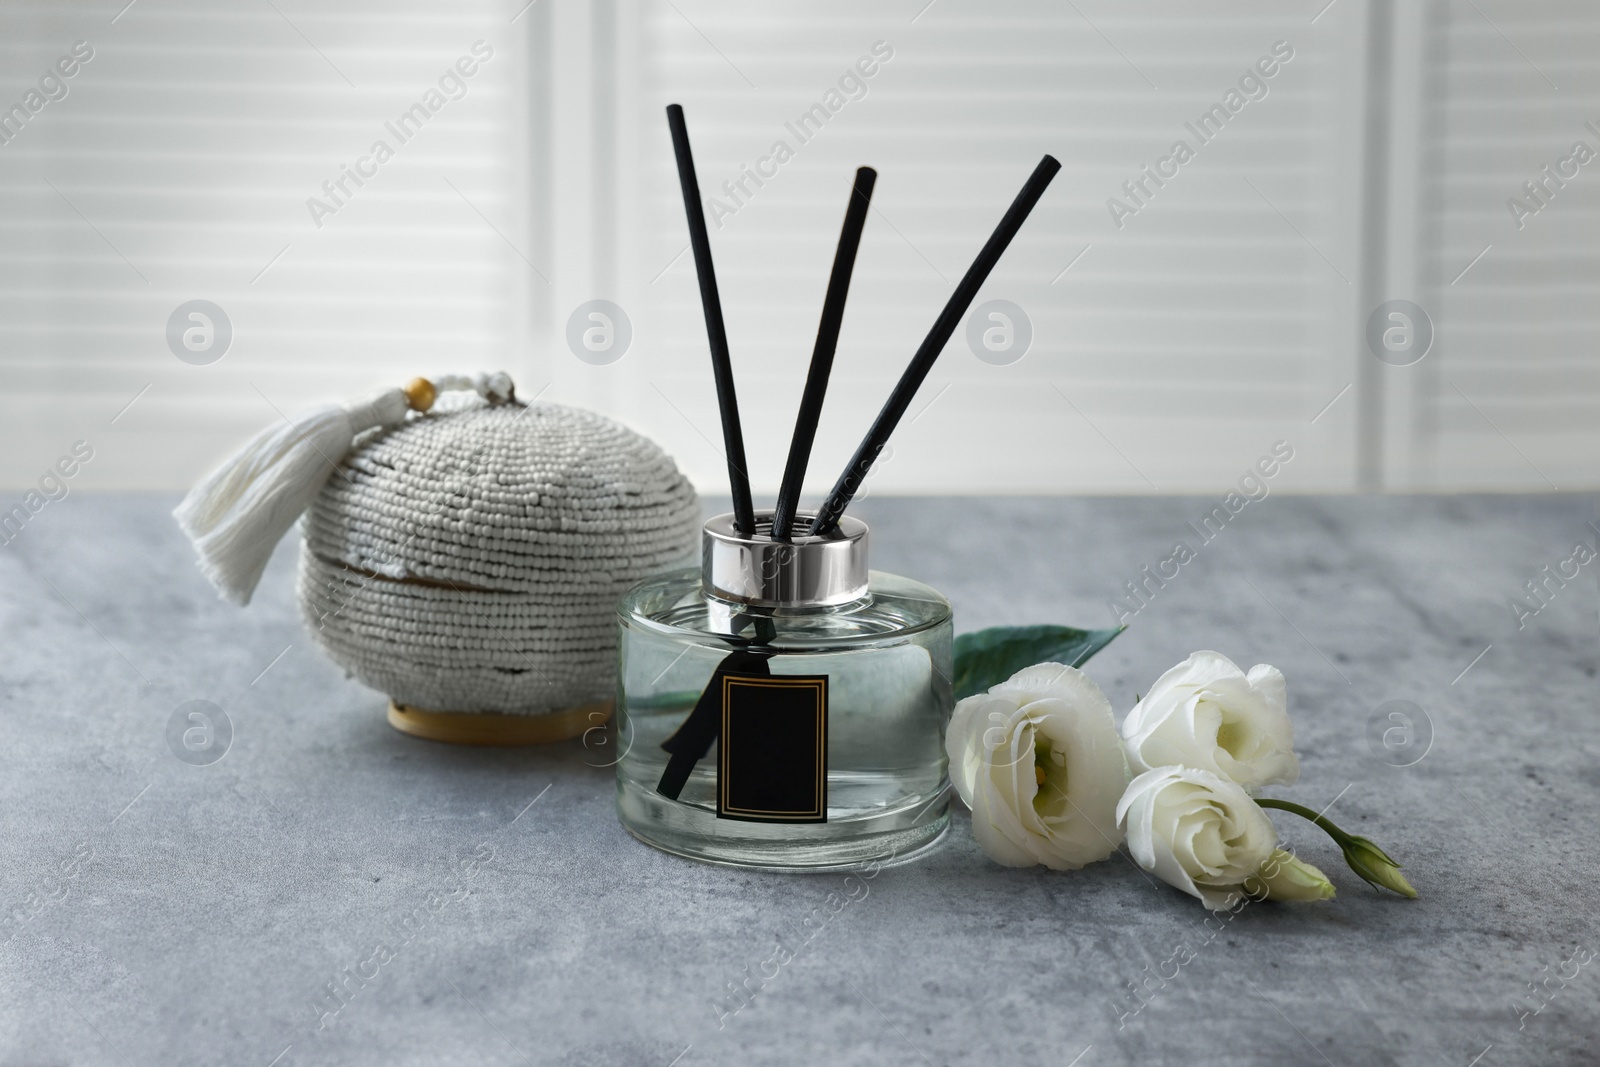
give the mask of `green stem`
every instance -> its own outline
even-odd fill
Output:
[[[1263,808],[1274,808],[1298,815],[1310,821],[1329,834],[1340,847],[1349,866],[1367,882],[1393,891],[1409,898],[1417,897],[1417,892],[1399,872],[1401,866],[1373,842],[1361,836],[1348,834],[1320,814],[1294,802],[1272,799],[1261,799],[1256,802]]]
[[[1324,816],[1304,806],[1288,801],[1269,798],[1257,798],[1257,803],[1260,807],[1280,809],[1301,816],[1325,831],[1342,847],[1350,840],[1350,835],[1343,831],[1335,824]]]

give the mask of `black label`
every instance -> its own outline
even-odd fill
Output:
[[[718,817],[768,822],[825,822],[827,805],[827,676],[781,676],[725,673],[720,677],[720,748],[718,772]]]

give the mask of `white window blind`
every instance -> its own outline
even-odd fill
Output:
[[[694,277],[687,241],[662,108],[673,99],[686,105],[704,192],[721,221],[712,230],[755,483],[770,492],[778,480],[853,169],[864,162],[880,169],[809,485],[817,493],[830,484],[959,277],[1042,153],[1056,154],[1064,168],[978,299],[1012,301],[1032,320],[1033,345],[1019,362],[995,367],[974,356],[962,331],[947,348],[868,488],[898,491],[1194,490],[1233,480],[1277,439],[1293,442],[1295,485],[1337,487],[1353,481],[1353,404],[1310,421],[1353,377],[1358,248],[1347,220],[1358,210],[1360,19],[1284,17],[1281,5],[1231,5],[1227,16],[1178,4],[1126,7],[1032,3],[990,5],[943,0],[917,15],[920,4],[643,5],[624,66],[637,71],[619,205],[632,235],[621,274],[642,321],[637,359],[615,378],[618,401],[710,485],[722,482],[715,404]],[[795,151],[762,186],[727,191],[779,141]],[[1161,188],[1141,176],[1181,140],[1195,153]],[[1187,127],[1239,89],[1244,76],[1254,96],[1197,135]],[[1146,205],[1115,226],[1107,199],[1135,204],[1122,183],[1143,179]],[[842,85],[844,99],[819,131],[798,120]],[[892,52],[868,79],[851,75],[877,49]],[[1252,69],[1275,45],[1292,58],[1269,62],[1270,79]]]
[[[1600,86],[1587,58],[1600,33],[1591,4],[1346,0],[1295,5],[936,0],[739,4],[727,0],[274,4],[138,3],[118,13],[76,4],[11,6],[0,42],[0,106],[22,101],[80,40],[95,53],[0,149],[8,209],[0,218],[0,484],[25,486],[80,438],[96,449],[75,485],[180,488],[269,419],[435,369],[508,368],[525,394],[594,407],[657,437],[708,492],[726,486],[714,392],[663,105],[685,104],[709,211],[755,486],[769,499],[778,481],[854,167],[880,169],[808,486],[813,498],[830,484],[972,257],[1043,152],[1065,167],[979,297],[1020,306],[1032,327],[1031,347],[1010,364],[980,361],[959,330],[910,411],[866,492],[1205,491],[1225,488],[1281,439],[1295,450],[1277,485],[1291,489],[1588,487],[1597,437],[1594,164],[1586,165],[1517,229],[1505,201],[1584,139],[1600,152]],[[1433,350],[1409,368],[1380,365],[1364,341],[1367,313],[1392,297],[1418,301],[1434,321]],[[223,359],[193,367],[169,350],[167,319],[193,299],[221,306],[234,334]],[[579,359],[566,342],[569,316],[596,298],[620,304],[631,321],[631,346],[615,363]],[[457,90],[440,81],[481,39],[493,52]]]
[[[1600,6],[1576,1],[1531,5],[1479,0],[1426,6],[1422,112],[1427,118],[1419,141],[1418,274],[1437,328],[1436,351],[1416,367],[1416,386],[1405,398],[1418,441],[1393,479],[1402,484],[1455,488],[1508,487],[1577,489],[1594,487],[1600,430],[1600,307],[1595,298],[1600,255],[1600,78],[1592,58],[1600,42]],[[1593,155],[1586,165],[1571,159],[1579,142]]]
[[[500,366],[519,331],[521,293],[533,279],[519,182],[526,71],[521,27],[495,2],[308,4],[276,0],[271,4],[141,3],[122,11],[88,4],[9,7],[0,41],[0,102],[19,100],[79,40],[94,49],[60,100],[50,101],[0,151],[0,180],[8,207],[0,218],[0,352],[8,387],[0,393],[0,451],[8,484],[29,484],[77,438],[95,448],[74,484],[129,488],[186,486],[249,433],[286,413],[354,395],[428,369]],[[204,366],[179,362],[167,344],[166,321],[180,303],[211,300],[231,322],[232,342],[222,359]],[[372,156],[377,141],[394,152],[384,163]],[[344,175],[349,168],[369,172],[362,186]],[[312,197],[334,211],[311,211]]]

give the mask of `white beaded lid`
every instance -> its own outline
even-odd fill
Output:
[[[655,443],[600,415],[552,403],[487,405],[418,416],[360,442],[306,511],[298,593],[305,621],[327,653],[356,677],[402,705],[430,711],[541,714],[611,699],[616,685],[616,601],[636,581],[667,568],[690,563],[698,547],[701,514],[693,487]]]

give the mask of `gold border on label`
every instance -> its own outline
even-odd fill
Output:
[[[774,676],[762,678],[746,676],[724,675],[721,708],[719,787],[719,811],[734,815],[752,815],[775,821],[813,821],[826,815],[826,733],[826,708],[827,676]],[[816,719],[817,759],[815,796],[818,804],[814,810],[801,813],[790,811],[772,811],[731,807],[727,800],[729,757],[729,699],[734,682],[753,688],[810,688],[816,691]]]

